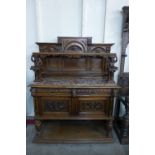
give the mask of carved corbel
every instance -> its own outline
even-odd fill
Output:
[[[35,66],[41,66],[42,64],[42,58],[41,60],[42,56],[40,55],[34,55],[34,53],[31,57],[31,61],[33,62]]]
[[[109,74],[109,80],[113,80],[110,78],[112,78],[114,73],[118,68],[119,67],[114,66],[114,62],[115,64],[117,62],[117,58],[116,54],[112,54],[114,55],[110,55],[108,58],[108,62]]]
[[[35,64],[34,65],[33,67],[32,65],[30,69],[34,71],[35,75],[35,81],[37,81],[41,79],[41,70],[42,60],[40,56],[38,55],[34,55],[34,53],[31,57],[31,61]]]

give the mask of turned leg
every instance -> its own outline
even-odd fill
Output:
[[[40,135],[41,127],[42,123],[41,120],[35,120],[35,127],[38,135],[39,133]]]
[[[122,135],[123,138],[128,137],[129,123],[129,101],[128,97],[125,97],[125,102],[122,103],[125,105],[125,109],[126,111],[124,117],[123,115],[122,126],[122,130],[121,128],[122,132],[121,131]]]
[[[106,133],[107,137],[110,137],[112,134],[112,130],[113,122],[114,121],[110,120],[108,121],[107,122],[106,127],[107,131],[107,135]]]
[[[128,137],[129,123],[129,119],[127,117],[123,117],[122,124],[122,130],[121,128],[122,132],[121,130],[122,136],[121,134],[122,138]]]

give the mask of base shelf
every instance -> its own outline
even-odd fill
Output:
[[[36,135],[34,138],[33,142],[38,143],[105,143],[112,142],[112,134],[107,136],[107,132],[105,129],[104,125],[104,121],[46,121],[45,123],[44,121],[42,128],[40,132],[40,134],[36,134]]]

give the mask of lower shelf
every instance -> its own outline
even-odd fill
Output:
[[[105,129],[104,125],[104,121],[46,121],[45,123],[44,121],[42,128],[40,132],[40,134],[36,134],[36,135],[34,138],[33,142],[38,143],[105,143],[112,142],[112,134],[111,134],[107,136],[107,132]]]

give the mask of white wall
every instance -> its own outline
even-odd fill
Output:
[[[30,70],[30,67],[34,64],[31,61],[31,56],[33,51],[38,51],[38,49],[35,43],[37,39],[36,21],[36,17],[35,6],[36,5],[34,0],[27,0],[26,7],[26,39],[26,94],[27,92],[26,97],[26,114],[29,115],[34,115],[34,111],[33,106],[32,97],[30,93],[30,90],[28,86],[33,81],[34,77],[33,71]]]
[[[38,41],[43,42],[47,42],[51,41],[55,42],[57,40],[57,36],[81,36],[81,32],[82,4],[82,0],[38,0],[36,1],[38,16],[38,23],[40,24],[39,27],[38,31],[39,35]]]
[[[82,32],[82,36],[90,36],[94,37],[92,38],[94,43],[103,42],[104,42],[104,38],[105,22],[106,0],[83,0],[83,9]]]
[[[32,52],[37,51],[38,47],[34,43],[38,41],[41,42],[54,42],[57,40],[57,36],[93,36],[93,42],[103,43],[116,43],[112,48],[112,52],[116,52],[119,59],[116,65],[119,67],[120,56],[121,48],[121,40],[122,20],[122,16],[121,12],[123,6],[128,5],[128,0],[68,0],[27,0],[27,53],[26,58],[27,62],[27,66],[26,70],[27,74],[27,78],[26,85],[30,84],[34,78],[33,72],[29,69],[32,64],[30,59]],[[29,89],[27,86],[27,116],[34,116],[32,98],[29,91]],[[125,69],[128,69],[128,60],[126,63]],[[115,81],[117,78],[118,70],[115,75]]]
[[[121,39],[122,32],[121,34],[122,28],[122,7],[124,6],[128,6],[128,0],[107,0],[106,12],[105,29],[105,38],[104,42],[111,42],[116,44],[113,46],[111,51],[117,53],[118,61],[116,64],[116,66],[120,66],[119,63],[120,65],[121,49],[121,45],[122,37]],[[115,79],[117,82],[117,79],[120,67],[119,69],[118,67],[118,69],[115,74]]]

